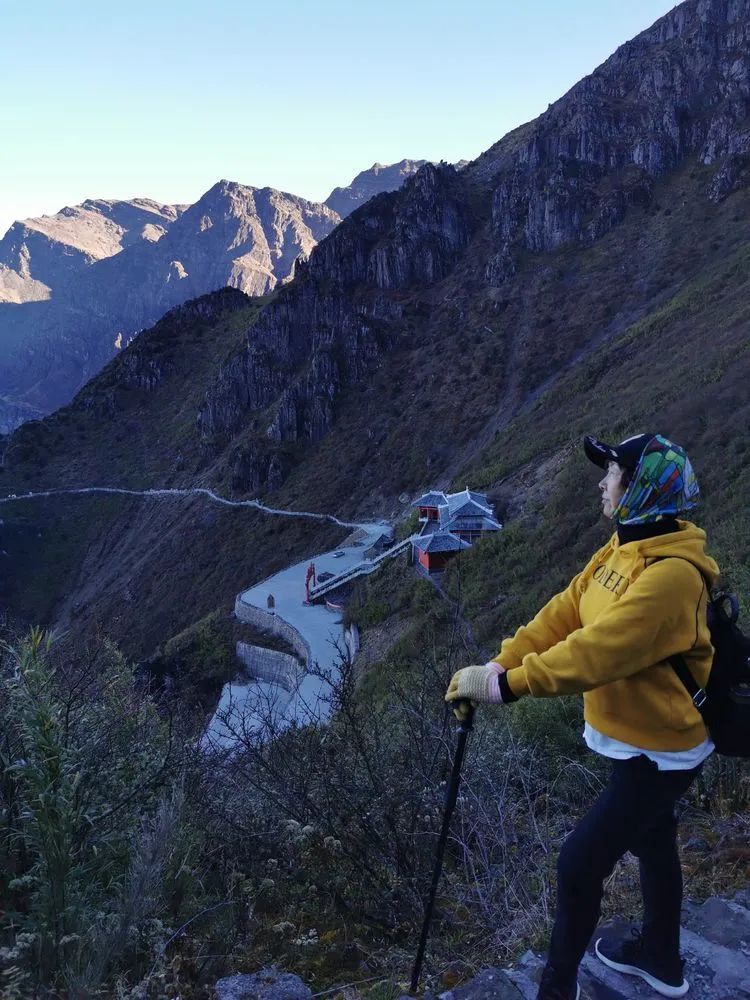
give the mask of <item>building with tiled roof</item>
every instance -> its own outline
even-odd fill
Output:
[[[450,519],[444,530],[448,530],[467,541],[472,542],[487,534],[501,530],[502,526],[493,516],[458,515]]]
[[[447,532],[438,531],[429,534],[425,536],[421,536],[415,540],[414,546],[421,551],[430,552],[454,552],[470,547],[470,545],[451,533]]]
[[[416,500],[412,502],[411,507],[424,506],[437,506],[448,501],[445,493],[441,491],[429,491]]]
[[[448,502],[445,493],[438,491],[430,491],[411,503],[411,507],[418,508],[420,521],[437,521],[439,508]]]
[[[467,486],[464,491],[448,494],[434,490],[424,494],[410,505],[419,510],[419,517],[422,527],[418,538],[413,542],[413,552],[421,568],[429,573],[442,569],[450,556],[468,547],[475,541],[487,534],[500,530],[502,526],[495,517],[494,511],[485,494],[470,490]],[[461,545],[446,541],[451,538],[456,539]],[[428,536],[435,540],[428,544]]]
[[[492,516],[493,511],[491,507],[485,504],[481,504],[474,500],[467,500],[462,493],[460,496],[460,502],[451,502],[438,509],[442,512],[445,509],[446,515],[451,518],[458,516]]]
[[[413,548],[416,558],[417,565],[425,572],[429,574],[443,569],[451,557],[461,550],[470,548],[470,544],[449,532],[435,531],[419,537],[413,543]]]
[[[466,504],[483,509],[488,514],[492,514],[492,508],[487,499],[487,495],[470,491],[467,486],[465,490],[452,494],[448,494],[446,498],[449,507],[452,513]]]

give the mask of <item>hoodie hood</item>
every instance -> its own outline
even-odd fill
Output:
[[[645,565],[653,560],[673,557],[685,560],[693,564],[714,587],[719,575],[719,568],[716,562],[706,551],[706,532],[691,522],[677,519],[678,530],[671,532],[621,544],[616,533],[612,537],[612,548],[621,550],[622,556],[632,555],[635,565],[643,558]]]

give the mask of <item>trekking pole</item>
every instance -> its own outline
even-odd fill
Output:
[[[451,818],[457,799],[461,768],[467,737],[473,726],[474,706],[467,701],[468,713],[466,719],[461,721],[458,729],[459,735],[450,781],[446,793],[443,821],[437,851],[431,886],[423,923],[419,945],[412,973],[410,989],[412,993],[416,992],[419,980],[434,905]]]

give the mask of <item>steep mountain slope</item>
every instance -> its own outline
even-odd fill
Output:
[[[269,188],[260,189],[221,180],[192,206],[160,206],[143,198],[128,202],[88,201],[52,216],[15,223],[0,243],[0,431],[10,431],[23,420],[38,417],[69,401],[73,393],[140,330],[155,322],[167,309],[208,291],[228,285],[259,296],[290,277],[296,257],[304,256],[342,220],[332,208]],[[350,187],[336,190],[334,199],[344,214],[376,193],[397,189],[424,161],[403,161],[388,168],[378,164],[358,175]]]
[[[746,161],[750,131],[750,0],[688,0],[616,54],[537,120],[511,134],[464,170],[426,165],[397,192],[373,198],[319,244],[291,282],[226,325],[209,319],[199,338],[190,319],[135,341],[62,412],[19,429],[6,444],[0,493],[64,485],[213,483],[218,489],[272,495],[276,505],[355,516],[399,514],[399,496],[433,486],[482,485],[512,525],[463,559],[463,597],[482,637],[491,643],[561,583],[603,532],[595,512],[583,514],[597,478],[577,454],[581,432],[620,436],[653,426],[686,443],[700,472],[720,562],[742,583],[746,544],[742,534],[750,482],[739,457],[750,443],[750,405],[742,388],[748,378],[750,207]],[[23,501],[5,507],[6,535],[14,538],[5,592],[9,606],[32,617],[72,622],[84,633],[100,620],[140,652],[152,637],[185,626],[270,570],[271,551],[260,523],[252,566],[239,565],[232,534],[248,538],[238,521],[226,524],[220,541],[201,549],[175,504],[168,519],[140,502],[79,513],[81,500],[59,499],[42,507]],[[138,579],[126,612],[120,612],[123,577]],[[138,350],[139,341],[159,346],[161,361]],[[215,347],[204,359],[191,340]],[[212,587],[203,586],[206,560],[212,567]],[[51,572],[53,552],[66,574]],[[181,365],[189,348],[193,373]],[[182,375],[164,374],[169,362]]]
[[[0,527],[0,605],[30,621],[65,622],[74,629],[85,621],[84,632],[101,626],[137,656],[146,656],[164,636],[181,630],[183,621],[194,621],[194,608],[212,609],[229,600],[239,580],[258,579],[319,547],[332,548],[347,532],[331,525],[287,519],[272,520],[254,510],[220,508],[203,498],[144,500],[119,496],[51,497],[16,512],[16,504],[3,506]],[[227,351],[242,338],[264,303],[229,287],[176,308],[108,364],[77,396],[74,403],[39,422],[26,423],[10,440],[15,470],[30,469],[53,488],[68,485],[119,485],[145,490],[157,483],[199,482],[205,462],[194,437],[195,415],[208,380]]]
[[[159,240],[139,240],[118,253],[100,259],[57,286],[52,300],[18,305],[0,304],[0,322],[13,331],[6,342],[21,345],[5,368],[0,388],[8,403],[31,405],[44,413],[68,401],[73,393],[137,332],[153,323],[169,308],[202,293],[228,285],[261,295],[290,274],[296,255],[305,254],[338,223],[339,217],[328,208],[270,189],[257,189],[222,180],[188,208]]]
[[[186,207],[178,205],[161,205],[149,199],[135,199],[127,201],[97,199],[88,200],[77,206],[66,206],[54,215],[28,219],[14,223],[0,241],[0,302],[20,303],[48,299],[55,289],[83,271],[91,262],[112,256],[140,240],[157,242]]]
[[[691,245],[689,261],[684,253],[685,237],[674,218],[665,226],[668,245],[650,256],[650,270],[633,276],[616,299],[612,288],[595,291],[597,306],[580,313],[581,289],[576,289],[578,258],[549,290],[568,299],[570,313],[550,301],[545,316],[537,315],[539,270],[549,267],[548,252],[591,248],[596,259],[599,242],[619,228],[626,216],[650,221],[659,209],[659,184],[691,164],[679,183],[691,182],[681,200],[705,214],[746,178],[745,157],[750,149],[749,102],[748,3],[685,3],[617,53],[535,122],[516,131],[458,175],[452,168],[426,166],[399,194],[376,197],[319,247],[300,276],[262,316],[245,347],[224,369],[201,409],[200,424],[207,443],[249,432],[255,408],[272,407],[260,434],[282,442],[319,438],[332,424],[332,400],[341,388],[353,386],[375,371],[387,351],[410,348],[421,333],[440,339],[440,355],[427,351],[410,380],[428,375],[444,383],[452,374],[446,364],[444,335],[456,324],[476,337],[491,337],[501,369],[492,394],[507,415],[565,364],[630,321],[665,289],[654,289],[652,268],[684,262],[686,268],[670,277],[685,281],[703,248]],[[464,433],[471,436],[482,418],[475,412]],[[490,387],[477,385],[480,414]],[[635,272],[644,259],[632,260],[628,251],[623,264]],[[691,239],[702,241],[699,217]],[[426,290],[442,282],[447,286],[434,294]],[[413,298],[416,287],[423,291],[418,307]]]

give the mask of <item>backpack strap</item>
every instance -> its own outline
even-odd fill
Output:
[[[707,707],[708,697],[704,688],[700,687],[694,678],[684,658],[681,654],[677,654],[669,659],[670,664],[690,695],[691,699],[705,721],[707,714]]]
[[[705,723],[708,713],[708,697],[706,691],[696,681],[691,672],[683,655],[675,654],[668,661],[691,697],[694,705],[701,715]],[[646,566],[656,562],[671,558],[683,558],[678,556],[666,557],[657,557],[647,562]],[[710,589],[708,581],[703,572],[699,570],[702,578],[710,599]],[[690,560],[683,559],[683,561],[690,562]]]

